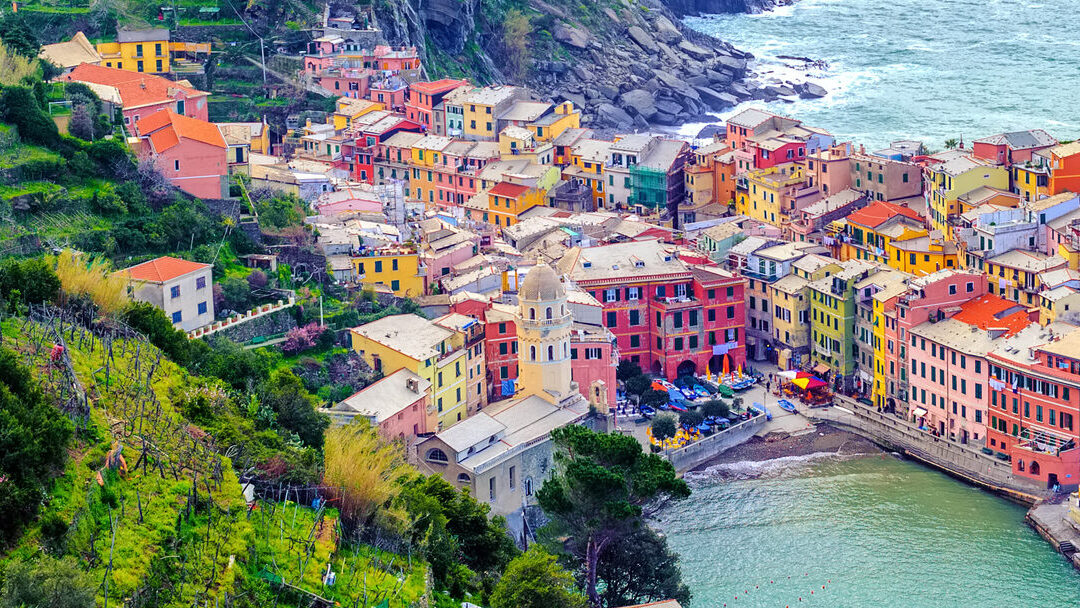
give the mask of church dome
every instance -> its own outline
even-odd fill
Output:
[[[565,298],[565,289],[555,272],[549,265],[542,263],[537,265],[528,272],[519,289],[519,299],[525,301],[536,301],[543,302]]]

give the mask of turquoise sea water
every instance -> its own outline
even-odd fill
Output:
[[[841,137],[876,146],[911,136],[939,149],[946,138],[963,136],[965,141],[1002,131],[1042,128],[1062,139],[1080,138],[1080,26],[1080,7],[1076,0],[799,0],[793,5],[760,15],[724,15],[687,18],[687,25],[727,40],[761,59],[766,76],[787,79],[808,74],[776,64],[776,55],[804,56],[829,61],[828,69],[808,72],[809,77],[832,91],[826,99],[771,103],[768,107],[826,129]]]
[[[688,475],[694,495],[662,513],[658,525],[681,558],[683,575],[693,592],[692,608],[830,607],[835,608],[1068,608],[1080,606],[1080,574],[1023,522],[1025,509],[920,466],[887,455],[847,459],[794,457],[759,463],[723,465],[708,472]]]

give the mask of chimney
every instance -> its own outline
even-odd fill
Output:
[[[415,393],[419,393],[419,385],[417,379],[413,378],[407,378],[406,385],[407,389]]]

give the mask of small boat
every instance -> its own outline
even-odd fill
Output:
[[[671,410],[679,412],[686,412],[687,410],[684,403],[683,403],[673,401],[668,404]]]
[[[693,390],[696,396],[702,398],[709,398],[710,394],[703,386],[699,385],[694,385]]]
[[[796,409],[793,403],[785,399],[779,399],[778,402],[778,406],[782,409],[788,412],[792,413],[796,413]]]

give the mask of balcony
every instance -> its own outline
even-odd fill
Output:
[[[663,309],[671,311],[700,306],[701,302],[691,295],[681,296],[659,298],[653,301]]]

